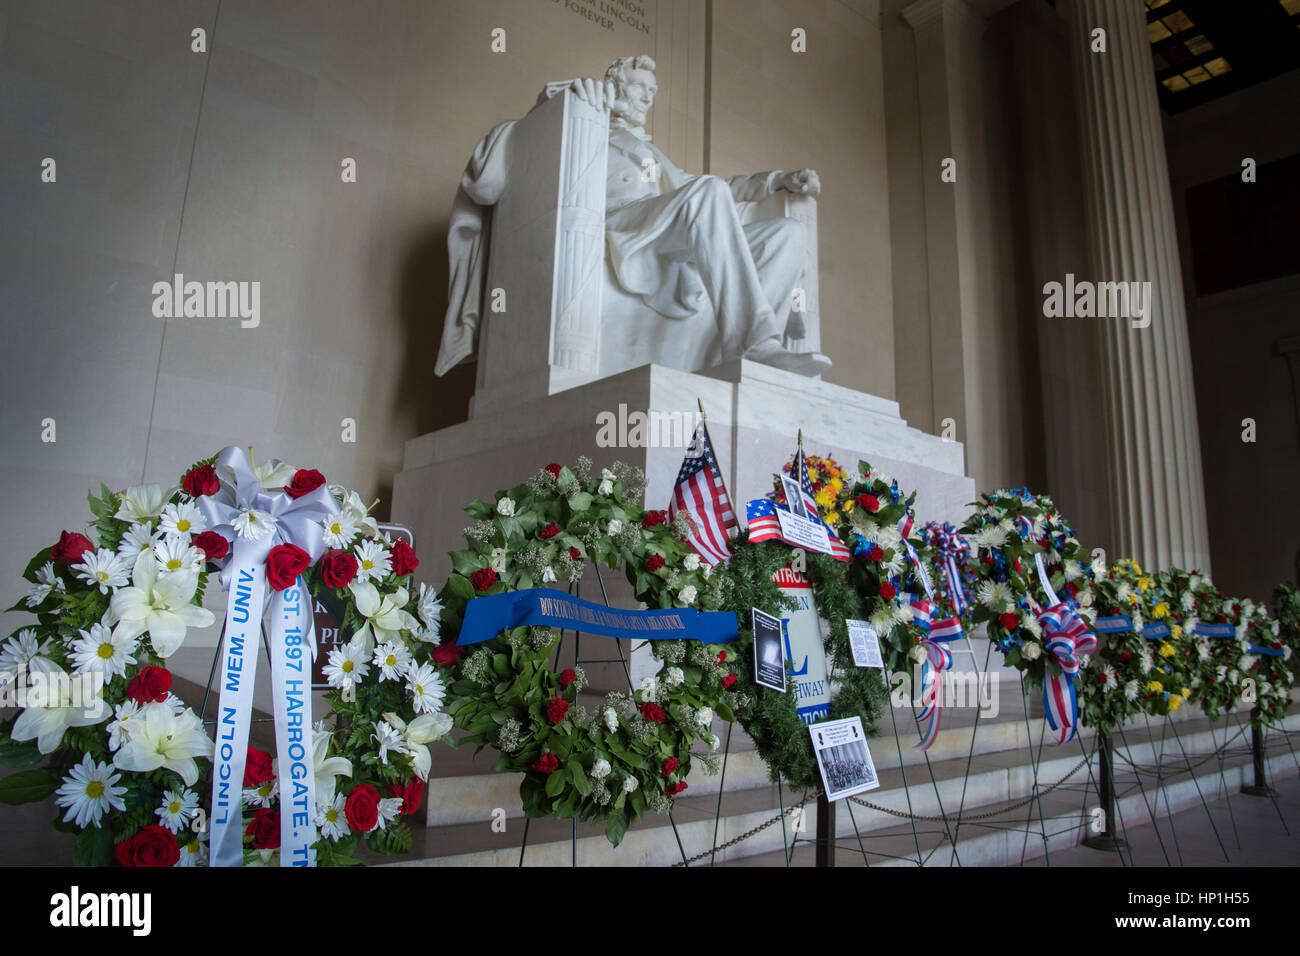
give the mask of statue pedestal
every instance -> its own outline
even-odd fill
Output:
[[[392,519],[413,529],[422,562],[417,577],[441,585],[451,569],[447,551],[464,546],[465,504],[523,480],[550,461],[571,464],[579,455],[588,455],[597,471],[620,459],[646,470],[646,507],[666,508],[702,401],[717,456],[739,516],[743,516],[744,502],[771,491],[773,476],[795,451],[798,431],[802,429],[806,453],[831,457],[850,470],[862,459],[897,478],[903,492],[917,490],[917,520],[961,520],[975,495],[974,481],[964,476],[962,445],[921,432],[905,423],[895,402],[744,360],[735,360],[695,374],[652,364],[533,400],[524,405],[483,413],[468,421],[406,442],[403,469],[396,477],[392,497]],[[636,427],[643,415],[649,424]]]

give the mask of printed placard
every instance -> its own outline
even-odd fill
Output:
[[[846,620],[851,651],[856,667],[874,667],[884,670],[884,663],[879,644],[879,636],[869,622],[858,620]]]
[[[833,801],[878,788],[880,784],[867,744],[859,716],[809,725],[809,729],[818,762],[827,799]]]
[[[329,653],[337,647],[348,642],[352,635],[342,630],[339,622],[331,611],[317,599],[313,599],[314,625],[316,652],[312,670],[312,688],[318,690],[327,689],[331,687],[322,670],[328,663]]]
[[[827,527],[804,516],[787,511],[778,507],[776,511],[781,530],[781,535],[791,544],[821,553],[831,553],[829,535]]]
[[[754,639],[755,683],[782,693],[786,693],[785,660],[782,623],[780,619],[766,613],[757,608],[752,608],[752,623]]]
[[[830,694],[821,622],[813,597],[811,582],[807,576],[787,565],[777,571],[771,578],[784,595],[795,600],[795,609],[781,611],[785,654],[789,661],[798,715],[805,724],[828,717]]]

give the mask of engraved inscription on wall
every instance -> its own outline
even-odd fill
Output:
[[[640,34],[648,36],[651,32],[646,11],[647,0],[564,0],[549,0],[552,4],[607,30]]]

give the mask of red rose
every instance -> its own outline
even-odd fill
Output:
[[[355,832],[369,832],[375,828],[379,820],[378,809],[381,794],[372,786],[365,783],[354,788],[345,802],[345,815],[350,826]]]
[[[545,774],[551,773],[558,769],[559,764],[558,760],[553,753],[547,752],[531,765],[533,769]]]
[[[1126,662],[1130,660],[1133,655],[1129,652],[1121,652],[1120,657],[1121,661]]]
[[[390,550],[390,564],[392,572],[398,577],[405,577],[413,573],[419,565],[419,561],[410,545],[404,540],[399,539]]]
[[[433,648],[431,652],[431,656],[434,662],[444,667],[451,667],[455,665],[459,658],[461,650],[459,646],[452,644],[444,643]]]
[[[212,464],[195,467],[182,478],[182,489],[192,497],[197,497],[216,494],[220,485]]]
[[[417,777],[413,777],[404,784],[390,784],[390,796],[403,798],[402,815],[413,815],[417,813],[423,796],[425,783]]]
[[[116,845],[115,854],[119,864],[125,867],[169,867],[174,865],[180,860],[180,850],[175,835],[163,826],[157,825],[149,825],[141,828],[134,836]]]
[[[557,696],[553,695],[550,703],[547,709],[547,717],[553,723],[558,723],[564,720],[570,704]]]
[[[663,523],[666,521],[666,511],[648,511],[643,519],[643,527],[647,528],[651,528]]]
[[[873,545],[868,555],[869,558],[874,561],[880,561],[883,557],[883,549],[878,545]]]
[[[889,582],[883,582],[880,587],[879,593],[880,597],[886,600],[890,600],[894,598],[896,594],[896,588]]]
[[[204,553],[206,560],[212,562],[217,561],[229,554],[229,543],[223,536],[214,531],[209,530],[200,533],[192,538],[192,545]]]
[[[646,565],[647,571],[654,572],[661,568],[665,565],[665,560],[660,554],[651,554],[647,561]]]
[[[561,529],[554,522],[550,522],[539,534],[539,537],[544,540],[552,538],[559,533]]]
[[[129,682],[127,690],[128,697],[140,704],[166,701],[172,682],[172,676],[169,671],[162,667],[151,665],[145,665],[138,675]]]
[[[646,719],[656,723],[662,723],[666,716],[665,711],[653,703],[642,703],[641,710],[642,716]]]
[[[721,666],[727,659],[727,652],[723,650],[716,655],[716,661],[714,666],[717,667]]]
[[[563,467],[557,463],[551,463],[546,466],[544,470],[550,473],[554,478],[558,478]]]
[[[296,499],[308,494],[325,484],[326,480],[322,473],[314,469],[300,469],[294,475],[289,485],[283,486],[285,493]]]
[[[1016,614],[1007,612],[999,615],[998,620],[1004,629],[1008,631],[1014,631],[1018,629],[1019,623],[1019,619]]]
[[[570,546],[569,553],[571,558],[576,561],[581,558],[581,553],[580,549],[575,546]]]
[[[490,568],[484,568],[475,571],[471,577],[471,581],[473,586],[476,591],[485,591],[492,587],[497,581],[497,572]]]
[[[284,544],[273,547],[266,559],[266,576],[273,589],[277,591],[282,591],[293,585],[297,579],[311,564],[311,557],[309,553],[293,544]]]
[[[864,493],[857,496],[856,501],[859,506],[870,512],[874,512],[878,511],[880,506],[879,501],[874,495],[868,493]]]
[[[570,684],[576,679],[576,673],[574,669],[570,668],[565,670],[559,675],[558,680],[559,685],[562,690],[567,689]]]
[[[684,781],[679,781],[679,782],[667,784],[665,788],[666,795],[674,796],[688,788],[688,784]]]
[[[53,547],[51,553],[51,559],[69,565],[80,563],[84,552],[88,550],[93,553],[95,549],[93,543],[84,535],[74,532],[63,531],[58,542]]]
[[[735,674],[727,674],[722,679],[722,686],[728,689],[736,682],[737,678]]]
[[[356,557],[349,552],[337,549],[331,549],[322,556],[318,566],[322,582],[332,588],[344,588],[354,579],[359,568],[359,563]]]
[[[249,789],[256,788],[272,779],[272,756],[268,753],[250,745],[247,748],[247,755],[244,776],[244,788]]]
[[[662,770],[662,776],[665,778],[669,777],[679,766],[679,760],[674,756],[668,758],[664,763]]]
[[[266,808],[257,810],[245,831],[245,835],[252,837],[252,848],[257,849],[275,849],[280,847],[280,815],[277,810]]]

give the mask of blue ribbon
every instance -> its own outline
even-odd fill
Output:
[[[1145,626],[1140,633],[1142,637],[1149,640],[1155,640],[1165,638],[1171,636],[1171,631],[1170,626],[1166,623],[1156,623]]]
[[[527,625],[571,629],[584,633],[627,639],[691,639],[706,644],[724,644],[739,638],[735,613],[721,611],[703,612],[694,608],[629,610],[594,603],[551,588],[534,588],[476,598],[468,602],[457,646],[464,646],[494,639],[501,631]]]
[[[1131,618],[1125,615],[1113,615],[1106,617],[1100,617],[1095,620],[1094,625],[1095,630],[1102,633],[1120,633],[1134,630]]]
[[[1234,625],[1228,623],[1212,624],[1198,621],[1192,628],[1193,633],[1207,637],[1222,638],[1232,638],[1236,636],[1236,630]]]
[[[1280,657],[1284,656],[1284,649],[1269,648],[1254,644],[1250,644],[1248,648],[1248,653],[1273,657]]]

